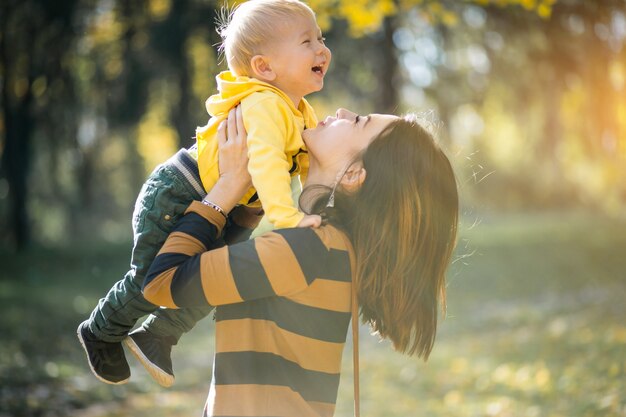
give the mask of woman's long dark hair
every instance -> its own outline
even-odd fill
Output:
[[[439,303],[445,313],[445,275],[455,245],[458,220],[458,195],[456,181],[450,162],[433,138],[417,121],[414,116],[406,116],[389,124],[371,143],[360,157],[367,175],[359,190],[353,193],[343,192],[340,187],[336,190],[334,208],[326,207],[331,188],[319,186],[305,187],[300,200],[301,208],[310,213],[321,213],[328,222],[345,231],[353,244],[356,257],[356,280],[358,300],[363,321],[369,323],[380,336],[391,340],[396,350],[427,359],[432,349],[436,334]]]

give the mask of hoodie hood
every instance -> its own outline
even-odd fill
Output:
[[[213,95],[208,98],[205,104],[209,115],[213,117],[223,115],[249,95],[256,92],[270,90],[285,100],[294,112],[300,112],[294,105],[290,98],[281,90],[269,84],[250,77],[242,76],[236,76],[229,71],[223,71],[216,76],[216,81],[218,90],[218,94]]]

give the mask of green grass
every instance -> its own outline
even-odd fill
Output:
[[[427,363],[395,353],[387,342],[380,342],[361,327],[361,368],[362,416],[371,417],[439,416],[444,417],[545,417],[626,416],[626,223],[584,215],[558,213],[484,218],[475,225],[473,219],[464,219],[457,256],[449,275],[447,317],[442,321],[434,351]],[[151,381],[144,370],[131,359],[133,377],[130,384],[116,388],[98,382],[89,371],[74,333],[77,325],[128,267],[128,246],[52,250],[40,249],[18,256],[0,252],[0,262],[4,267],[0,277],[0,416],[70,415],[87,417],[199,415],[210,383],[213,321],[205,319],[174,348],[174,364],[178,382],[170,389],[163,389]],[[351,350],[349,343],[344,354],[344,367],[336,416],[352,416],[352,383]]]

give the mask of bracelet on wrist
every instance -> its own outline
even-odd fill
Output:
[[[204,199],[200,201],[202,202],[201,203],[210,207],[219,213],[226,219],[227,219],[227,215],[226,213],[221,207],[214,203],[210,201]]]

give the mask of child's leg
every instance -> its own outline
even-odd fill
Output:
[[[156,382],[165,387],[169,387],[174,383],[175,379],[171,357],[171,350],[183,333],[188,331],[211,311],[213,307],[202,307],[204,308],[173,309],[159,308],[145,320],[141,327],[131,332],[125,340],[127,346],[137,359],[141,363]]]
[[[141,327],[132,332],[125,341],[130,350],[156,381],[162,386],[169,387],[174,383],[174,376],[171,358],[171,347],[176,344],[182,334],[188,331],[211,311],[212,307],[206,307],[179,309],[181,310],[159,308],[142,323]],[[224,231],[224,239],[220,239],[219,245],[226,243],[230,244],[248,239],[253,229],[258,223],[261,215],[259,208],[251,210],[243,205],[234,209],[228,217]]]
[[[86,352],[90,367],[95,376],[105,382],[113,384],[125,383],[130,376],[130,369],[120,342],[124,339],[128,342],[130,338],[126,337],[139,318],[156,310],[158,306],[152,304],[145,300],[141,292],[143,281],[148,269],[176,222],[182,215],[192,200],[199,200],[204,193],[200,182],[196,163],[186,150],[181,150],[152,173],[142,188],[136,203],[133,218],[134,243],[131,262],[131,269],[124,278],[115,284],[93,311],[89,319],[79,325],[77,332],[78,337]],[[175,337],[158,338],[157,343],[152,343],[152,353],[170,365],[157,381],[165,386],[171,385],[175,379],[171,368],[170,349],[182,332],[188,330],[195,322],[208,313],[208,309],[202,315],[196,311],[191,313],[192,318],[175,322],[170,329]],[[183,318],[188,313],[179,312]],[[146,334],[133,336],[138,338]]]
[[[195,199],[201,199],[202,190],[191,173],[195,161],[183,149],[155,170],[144,185],[138,198],[133,216],[134,244],[130,270],[121,281],[117,282],[90,315],[89,328],[99,339],[109,342],[115,342],[123,340],[138,319],[155,311],[158,307],[145,300],[141,292],[141,288],[144,278],[151,263],[160,249],[176,221],[182,216],[189,203]],[[177,338],[201,317],[198,312],[192,312],[191,318],[172,322],[172,332]],[[178,314],[185,316],[185,311],[181,310]],[[209,308],[204,314],[208,314]]]
[[[172,337],[177,341],[182,335],[190,330],[200,320],[210,313],[213,307],[200,307],[198,308],[189,308],[177,310],[161,308],[153,312],[142,324],[142,328],[160,337]],[[245,206],[237,206],[229,215],[224,230],[223,243],[228,244],[234,244],[248,239],[252,231],[262,217],[260,208],[249,208]]]
[[[171,337],[177,342],[183,334],[187,332],[193,328],[197,322],[205,317],[212,311],[213,307],[186,308],[177,310],[164,308],[160,308],[152,312],[142,323],[142,327],[148,331],[160,337]]]

